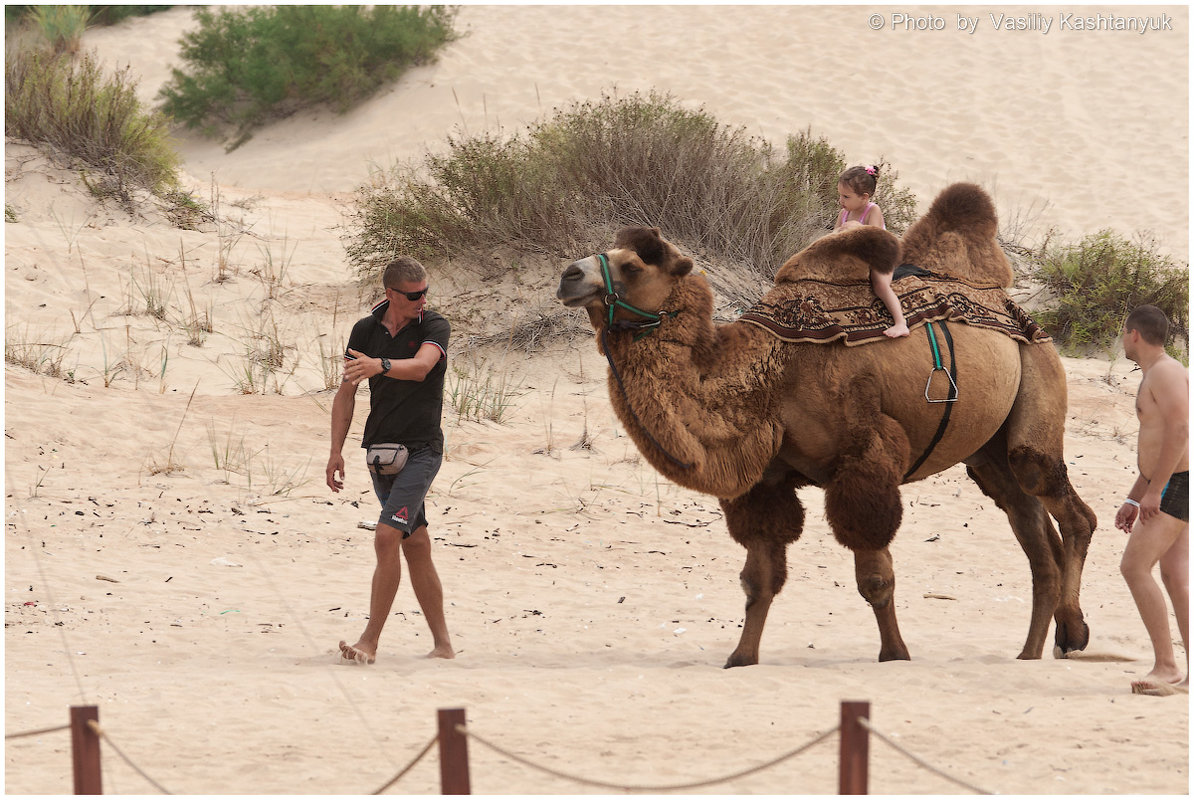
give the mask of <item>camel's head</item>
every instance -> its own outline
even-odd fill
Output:
[[[659,228],[631,227],[618,232],[613,249],[574,262],[567,267],[561,277],[556,297],[566,306],[586,308],[595,329],[608,320],[636,322],[650,319],[661,312],[676,283],[691,271],[694,262],[661,237]]]

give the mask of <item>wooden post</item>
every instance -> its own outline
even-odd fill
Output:
[[[100,737],[88,724],[89,720],[98,723],[98,710],[96,706],[72,706],[70,710],[74,795],[102,795],[100,748]]]
[[[869,731],[857,722],[860,718],[869,720],[869,702],[852,702],[842,701],[841,706],[839,780],[839,795],[859,795],[868,793],[868,771]]]
[[[462,726],[466,725],[465,709],[438,709],[438,735],[440,758],[441,786],[441,795],[466,795],[471,793],[467,745],[467,736],[456,729],[458,725]]]

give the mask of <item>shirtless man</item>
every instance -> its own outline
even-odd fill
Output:
[[[1116,516],[1115,526],[1130,535],[1119,567],[1135,601],[1150,638],[1154,654],[1154,667],[1144,678],[1131,683],[1136,694],[1163,695],[1188,692],[1189,653],[1188,620],[1189,575],[1188,568],[1188,423],[1189,393],[1187,370],[1164,351],[1169,322],[1161,310],[1147,304],[1132,311],[1125,324],[1124,347],[1127,357],[1138,364],[1144,373],[1135,403],[1139,421],[1138,456],[1139,475]],[[1162,580],[1171,600],[1186,654],[1187,666],[1184,676],[1175,661],[1164,597],[1151,572],[1159,561]]]

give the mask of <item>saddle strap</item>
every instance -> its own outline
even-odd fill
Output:
[[[950,359],[949,373],[951,386],[953,390],[953,397],[946,401],[939,401],[944,403],[944,412],[938,427],[934,435],[926,449],[904,476],[905,480],[918,470],[928,458],[943,437],[948,425],[951,415],[953,403],[957,398],[956,381],[956,358],[953,340],[945,321],[941,320],[936,323],[940,328],[948,350]],[[934,371],[943,368],[933,330],[933,323],[926,323],[927,333],[934,358]]]

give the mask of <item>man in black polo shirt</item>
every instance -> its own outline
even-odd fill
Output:
[[[376,568],[373,577],[368,624],[355,646],[339,641],[341,657],[366,665],[375,661],[380,634],[391,609],[401,578],[400,549],[409,568],[412,587],[431,631],[434,646],[428,657],[454,658],[444,615],[442,587],[431,557],[431,547],[423,501],[442,463],[443,441],[441,414],[450,324],[441,315],[426,309],[427,275],[421,263],[404,256],[388,264],[382,277],[386,299],[355,325],[348,340],[344,378],[333,402],[331,418],[331,451],[326,472],[328,486],[336,493],[342,489],[346,466],[341,452],[354,414],[356,389],[362,380],[369,379],[370,409],[363,435],[362,448],[381,443],[401,443],[409,449],[407,463],[396,476],[371,473],[376,494],[383,507],[375,533]]]

